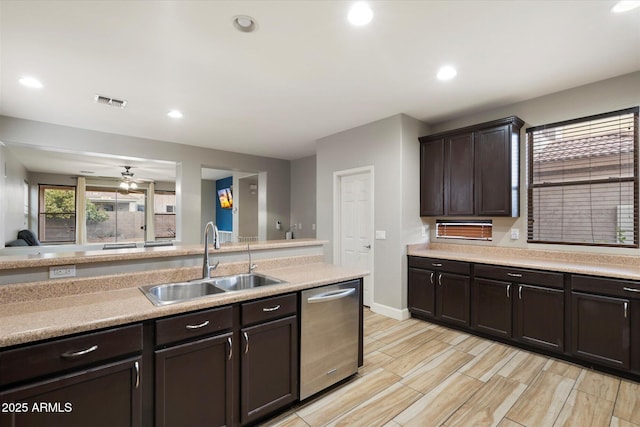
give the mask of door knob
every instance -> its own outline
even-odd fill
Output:
[[[371,249],[371,245],[369,244],[370,245],[365,245],[364,248],[369,249]]]

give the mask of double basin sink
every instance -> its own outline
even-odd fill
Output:
[[[149,285],[140,287],[141,290],[154,305],[159,306],[188,301],[223,293],[251,289],[266,286],[284,283],[284,281],[260,274],[254,273],[248,274],[240,274],[229,276],[217,277],[201,279],[185,282],[163,284],[159,285]]]

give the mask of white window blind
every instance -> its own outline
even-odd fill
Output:
[[[529,151],[528,226],[528,242],[609,246],[638,247],[638,107],[624,110],[531,128],[526,130]]]

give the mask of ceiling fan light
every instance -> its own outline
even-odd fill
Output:
[[[119,184],[120,188],[127,190],[129,189],[129,184],[127,182],[123,181]]]
[[[132,189],[137,189],[138,187],[136,183],[135,182],[131,182],[129,185],[129,188]]]

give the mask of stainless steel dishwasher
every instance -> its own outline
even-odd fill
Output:
[[[358,280],[306,290],[301,293],[301,352],[300,375],[300,401],[357,372],[358,366],[360,302],[360,282]]]

